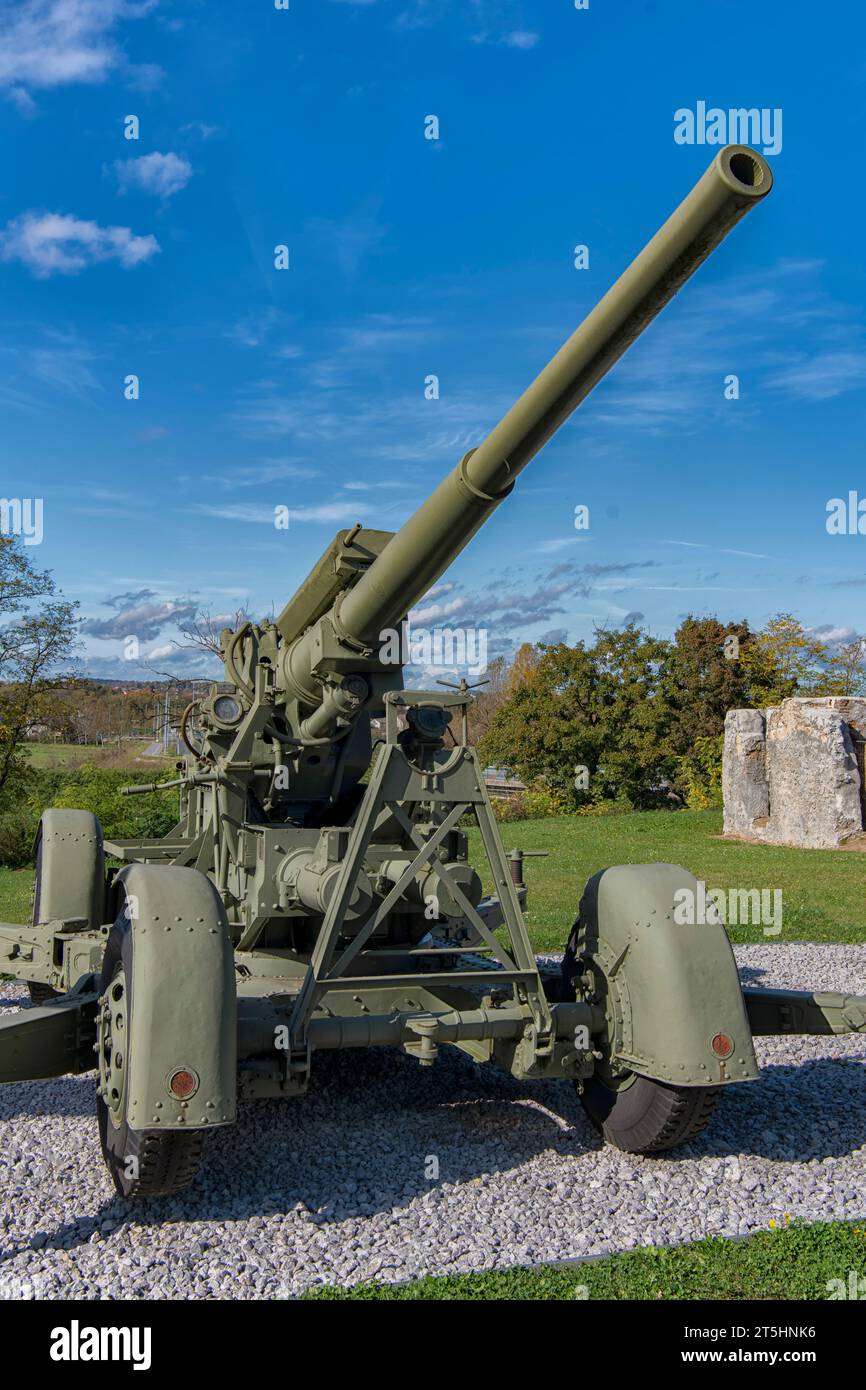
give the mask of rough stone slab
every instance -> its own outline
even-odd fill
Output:
[[[765,722],[763,712],[757,710],[739,709],[730,711],[726,714],[723,763],[724,833],[762,838],[769,811],[769,793],[765,762]]]
[[[836,848],[864,832],[860,780],[854,741],[866,737],[866,698],[835,696],[829,697],[794,697],[766,710],[731,710],[726,716],[723,767],[724,832],[760,842],[815,848]]]
[[[823,700],[809,700],[810,704],[823,704],[839,713],[845,722],[857,734],[866,739],[866,699],[861,697],[845,696],[833,696]]]
[[[780,706],[766,711],[766,759],[769,789],[770,819],[763,837],[773,843],[815,848],[835,848],[862,831],[860,783],[851,735],[842,714],[824,702],[795,699],[784,700]]]

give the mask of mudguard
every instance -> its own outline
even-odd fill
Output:
[[[576,955],[593,960],[598,991],[608,1019],[608,1040],[615,1067],[679,1086],[710,1086],[757,1079],[759,1072],[733,951],[723,925],[716,919],[697,925],[682,925],[674,919],[675,894],[683,888],[697,894],[698,882],[689,872],[673,864],[615,866],[595,874],[586,885],[580,908]],[[722,1032],[734,1040],[734,1051],[723,1061],[713,1052],[712,1039]]]
[[[33,925],[54,921],[79,919],[80,928],[98,929],[105,921],[105,879],[102,830],[97,817],[88,811],[52,808],[43,812],[36,838],[36,859],[37,867],[33,917]]]
[[[233,1122],[236,1117],[237,1076],[237,1011],[233,946],[224,908],[210,879],[193,868],[135,864],[125,867],[117,876],[121,930],[129,934],[121,952],[131,998],[130,1016],[128,1125],[134,1130],[212,1127]],[[178,1068],[194,1072],[199,1085],[187,1102],[176,1100],[168,1089],[169,1079]]]

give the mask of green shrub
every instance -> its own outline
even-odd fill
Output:
[[[526,818],[539,819],[569,813],[573,808],[570,792],[560,787],[555,787],[540,781],[533,781],[521,795],[523,807],[523,813]]]
[[[698,737],[691,752],[678,759],[678,784],[684,795],[688,808],[694,810],[707,810],[721,807],[723,802],[722,787],[722,769],[724,734]]]
[[[0,812],[0,865],[13,868],[27,867],[33,865],[33,843],[39,818],[25,806],[17,810]]]
[[[21,774],[6,786],[0,805],[0,864],[14,868],[33,866],[33,845],[43,807],[51,804],[58,790],[58,779],[50,775],[39,774],[25,767]]]
[[[0,804],[0,865],[16,868],[32,866],[34,862],[32,849],[42,810],[52,806],[92,811],[100,821],[106,838],[158,838],[168,833],[177,821],[178,796],[176,791],[127,798],[120,795],[120,788],[125,785],[160,780],[160,773],[98,768],[87,765],[75,771],[39,770],[30,772]]]
[[[524,791],[508,798],[493,798],[492,802],[495,819],[500,822],[509,822],[518,820],[547,818],[571,813],[573,809],[570,793],[562,788],[552,786],[538,779],[526,787]]]
[[[630,800],[626,796],[617,798],[606,798],[593,802],[584,804],[577,809],[576,814],[580,816],[593,816],[620,815],[632,812],[635,808]]]
[[[123,798],[120,791],[122,786],[162,780],[159,774],[112,769],[101,769],[87,763],[81,768],[65,775],[63,784],[53,804],[58,806],[91,811],[99,819],[106,837],[119,839],[158,838],[168,833],[178,819],[178,790]]]

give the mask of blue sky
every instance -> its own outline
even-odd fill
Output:
[[[83,607],[85,663],[94,674],[130,676],[121,641],[139,636],[143,667],[194,671],[196,661],[172,647],[177,620],[196,608],[278,610],[339,527],[356,522],[394,530],[470,445],[479,441],[699,177],[715,149],[675,142],[675,111],[697,105],[781,110],[782,147],[771,157],[777,185],[524,474],[512,495],[422,608],[421,622],[486,626],[491,652],[554,634],[576,640],[637,613],[652,632],[669,637],[687,612],[762,623],[782,609],[836,639],[865,631],[866,537],[826,534],[827,500],[866,488],[863,449],[866,372],[863,162],[866,67],[863,20],[855,7],[799,3],[710,5],[554,0],[292,0],[286,13],[267,0],[0,0],[0,429],[4,496],[44,498],[44,543],[30,552]],[[589,531],[573,530],[575,505],[590,506]],[[589,246],[589,270],[574,269],[574,245]],[[290,269],[274,269],[275,245],[289,246]],[[740,400],[724,399],[725,376],[739,376]],[[289,530],[274,530],[274,506],[289,507]],[[123,398],[128,374],[140,377],[140,399]],[[440,399],[424,399],[427,375],[440,377]],[[124,139],[125,116],[139,117],[139,140]],[[424,139],[427,116],[438,116],[440,139]]]

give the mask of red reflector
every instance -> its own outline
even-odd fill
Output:
[[[718,1058],[723,1059],[728,1058],[734,1050],[734,1041],[730,1036],[724,1033],[718,1033],[713,1038],[711,1044],[713,1052]]]
[[[189,1070],[179,1069],[171,1075],[169,1082],[169,1091],[178,1101],[187,1099],[196,1091],[198,1084],[198,1080],[195,1074]]]

